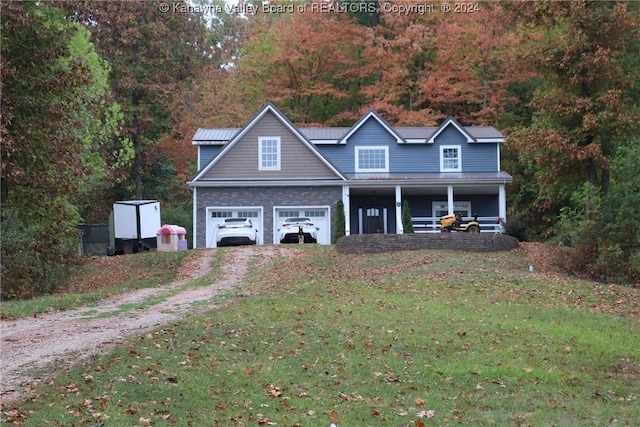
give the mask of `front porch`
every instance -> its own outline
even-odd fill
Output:
[[[403,234],[402,215],[402,207],[405,200],[409,203],[415,233],[440,233],[440,217],[452,213],[460,213],[465,223],[477,214],[482,233],[499,233],[504,231],[503,227],[506,222],[506,197],[505,186],[507,182],[494,183],[482,182],[466,182],[462,184],[425,182],[393,183],[395,184],[366,181],[343,186],[342,200],[344,204],[346,235],[357,234]]]

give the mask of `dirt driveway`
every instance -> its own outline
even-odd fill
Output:
[[[221,266],[222,278],[207,286],[183,291],[169,296],[153,306],[146,302],[143,309],[136,307],[136,303],[142,303],[150,297],[164,295],[196,278],[203,276],[211,271],[211,262],[215,249],[202,251],[198,257],[190,258],[187,265],[183,265],[178,275],[181,279],[169,284],[116,296],[102,301],[98,306],[82,308],[61,312],[52,312],[25,319],[2,321],[0,325],[0,399],[5,405],[29,394],[36,384],[51,375],[50,369],[59,369],[63,363],[70,366],[83,357],[108,351],[111,347],[123,343],[127,335],[139,333],[176,320],[195,310],[192,303],[206,300],[241,283],[252,261],[262,264],[275,257],[295,257],[299,251],[295,249],[263,245],[265,246],[233,248]],[[54,368],[48,365],[56,361]]]

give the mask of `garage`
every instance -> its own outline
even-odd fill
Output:
[[[278,230],[286,218],[295,217],[307,217],[311,219],[315,226],[319,228],[317,232],[317,242],[320,244],[331,244],[331,231],[330,210],[329,206],[284,206],[282,207],[274,207],[274,219],[273,241],[276,243],[280,243]]]
[[[251,220],[258,231],[258,244],[264,243],[263,234],[263,211],[262,207],[245,207],[242,206],[238,207],[207,207],[207,234],[206,247],[209,248],[217,247],[216,242],[216,233],[218,229],[218,225],[226,218],[235,218],[239,217],[252,219]]]

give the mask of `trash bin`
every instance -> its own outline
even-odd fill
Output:
[[[163,225],[157,232],[157,251],[164,252],[174,252],[187,250],[186,229],[175,225]]]

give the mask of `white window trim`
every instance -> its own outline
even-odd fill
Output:
[[[270,137],[259,137],[259,144],[258,167],[259,170],[281,170],[281,140],[279,136],[272,136]],[[276,165],[267,167],[263,165],[262,156],[263,158],[263,141],[267,140],[276,140],[277,148],[277,156]]]
[[[441,145],[440,148],[440,172],[462,172],[462,150],[460,145]],[[458,155],[458,168],[444,168],[444,162],[443,151],[446,149],[457,149]]]
[[[389,146],[355,146],[355,172],[389,172]],[[383,150],[385,157],[385,168],[359,168],[359,162],[360,152],[364,150]]]
[[[464,219],[464,217],[472,217],[471,211],[472,213],[471,202],[469,201],[454,201],[454,210],[462,210],[462,205],[466,205],[466,215],[462,215]],[[448,202],[446,201],[433,201],[432,204],[432,212],[434,217],[440,217],[436,213],[438,205],[442,205],[447,206]]]

